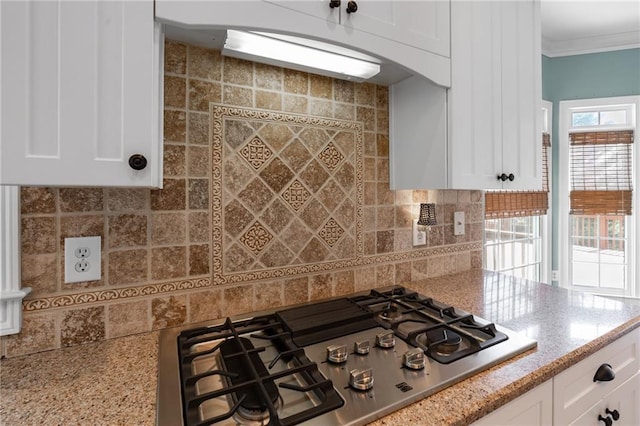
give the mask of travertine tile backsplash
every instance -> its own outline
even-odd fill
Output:
[[[2,355],[15,356],[317,299],[469,269],[481,267],[482,193],[478,191],[390,191],[388,184],[388,88],[348,82],[225,57],[220,52],[168,41],[165,49],[164,186],[162,190],[107,188],[22,188],[22,286],[34,288],[24,303],[23,332],[2,338]],[[67,236],[102,236],[102,280],[82,283],[64,284],[64,240]],[[438,225],[429,229],[427,246],[412,248],[411,222],[417,215],[420,202],[437,202]],[[453,236],[452,215],[458,209],[466,212],[467,230],[465,236]]]

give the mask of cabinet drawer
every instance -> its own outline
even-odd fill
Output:
[[[582,414],[586,412],[608,393],[629,379],[640,370],[640,331],[638,329],[619,339],[592,355],[554,377],[553,389],[554,395],[554,424],[568,424]],[[610,381],[600,381],[594,382],[594,376],[599,367],[605,363],[611,365],[616,377]]]
[[[640,407],[638,403],[640,396],[640,373],[638,373],[607,395],[583,415],[574,421],[570,426],[603,426],[605,423],[599,417],[605,418],[611,416],[615,410],[618,417],[613,423],[617,426],[638,426],[640,421]],[[606,410],[610,410],[608,414]]]
[[[552,416],[552,380],[547,381],[514,400],[503,406],[477,421],[473,423],[473,426],[487,426],[504,425],[533,426],[550,425]]]

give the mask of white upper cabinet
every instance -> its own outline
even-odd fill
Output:
[[[450,187],[457,188],[504,189],[542,189],[542,157],[541,124],[539,118],[541,95],[541,44],[539,4],[538,0],[511,2],[476,2],[452,1],[452,85],[449,96]],[[514,179],[503,181],[496,178],[503,174]]]
[[[449,0],[411,1],[395,1],[363,0],[357,2],[357,12],[347,13],[348,1],[341,0],[340,5],[332,8],[330,0],[248,0],[244,1],[156,0],[155,14],[158,21],[184,29],[205,30],[237,29],[267,31],[310,38],[349,48],[399,65],[410,72],[422,75],[439,85],[449,87],[451,78],[449,54],[450,38]]]
[[[22,185],[78,186],[127,186],[160,187],[162,183],[162,28],[154,23],[152,0],[139,1],[13,1],[0,3],[1,78],[0,83],[1,102],[0,183]]]
[[[429,80],[413,77],[390,87],[390,179],[392,189],[450,188],[460,189],[542,189],[542,151],[540,111],[541,93],[541,50],[539,0],[513,2],[451,1],[451,88],[447,90],[433,85]],[[446,96],[446,113],[430,104]],[[404,167],[409,163],[414,163],[413,167]],[[403,109],[410,114],[398,113]],[[505,180],[497,179],[504,174]],[[446,131],[439,130],[446,125]]]
[[[391,1],[371,0],[349,1],[341,0],[332,4],[331,0],[318,1],[266,0],[272,3],[325,19],[329,22],[342,24],[347,31],[356,30],[366,32],[384,38],[438,54],[446,57],[450,56],[450,24],[449,10],[450,4],[448,0],[414,1]]]

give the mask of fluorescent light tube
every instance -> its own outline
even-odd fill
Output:
[[[222,51],[223,55],[309,72],[358,82],[364,81],[374,76],[380,72],[380,65],[347,56],[294,43],[253,33],[233,30],[227,30],[227,37]]]

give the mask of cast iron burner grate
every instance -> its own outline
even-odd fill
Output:
[[[447,364],[509,339],[507,335],[497,330],[493,323],[480,323],[470,314],[433,299],[421,296],[400,286],[386,289],[373,290],[367,295],[359,296],[349,299],[353,302],[374,314],[374,318],[385,328],[394,330],[395,334],[409,343],[425,350],[427,356],[442,364]],[[456,346],[447,336],[456,336]],[[441,339],[433,338],[437,335],[443,335]]]
[[[241,411],[255,412],[264,411],[268,414],[268,425],[277,426],[295,425],[340,407],[345,404],[330,380],[325,379],[318,369],[316,363],[310,361],[302,349],[294,344],[289,333],[285,330],[273,314],[236,322],[232,322],[228,317],[223,325],[185,330],[178,337],[178,347],[182,393],[183,418],[186,425],[206,426],[224,421],[236,415]],[[302,393],[313,393],[318,404],[308,409],[283,417],[278,415],[278,387]],[[207,418],[201,418],[200,406],[208,400],[228,396],[233,402],[231,408],[226,412]],[[192,373],[192,363],[196,358],[219,353],[223,365],[218,369],[214,369],[196,374]],[[266,348],[256,347],[246,338],[240,336],[249,336],[257,340],[261,339],[278,347],[279,353],[266,367],[257,355]],[[210,376],[220,376],[229,386],[200,394],[197,389],[197,382]],[[277,380],[293,375],[304,378],[304,384],[281,383],[276,384]],[[280,360],[286,360],[290,368],[274,372],[268,371]],[[209,349],[198,351],[191,350],[196,346],[208,342],[219,342]]]

